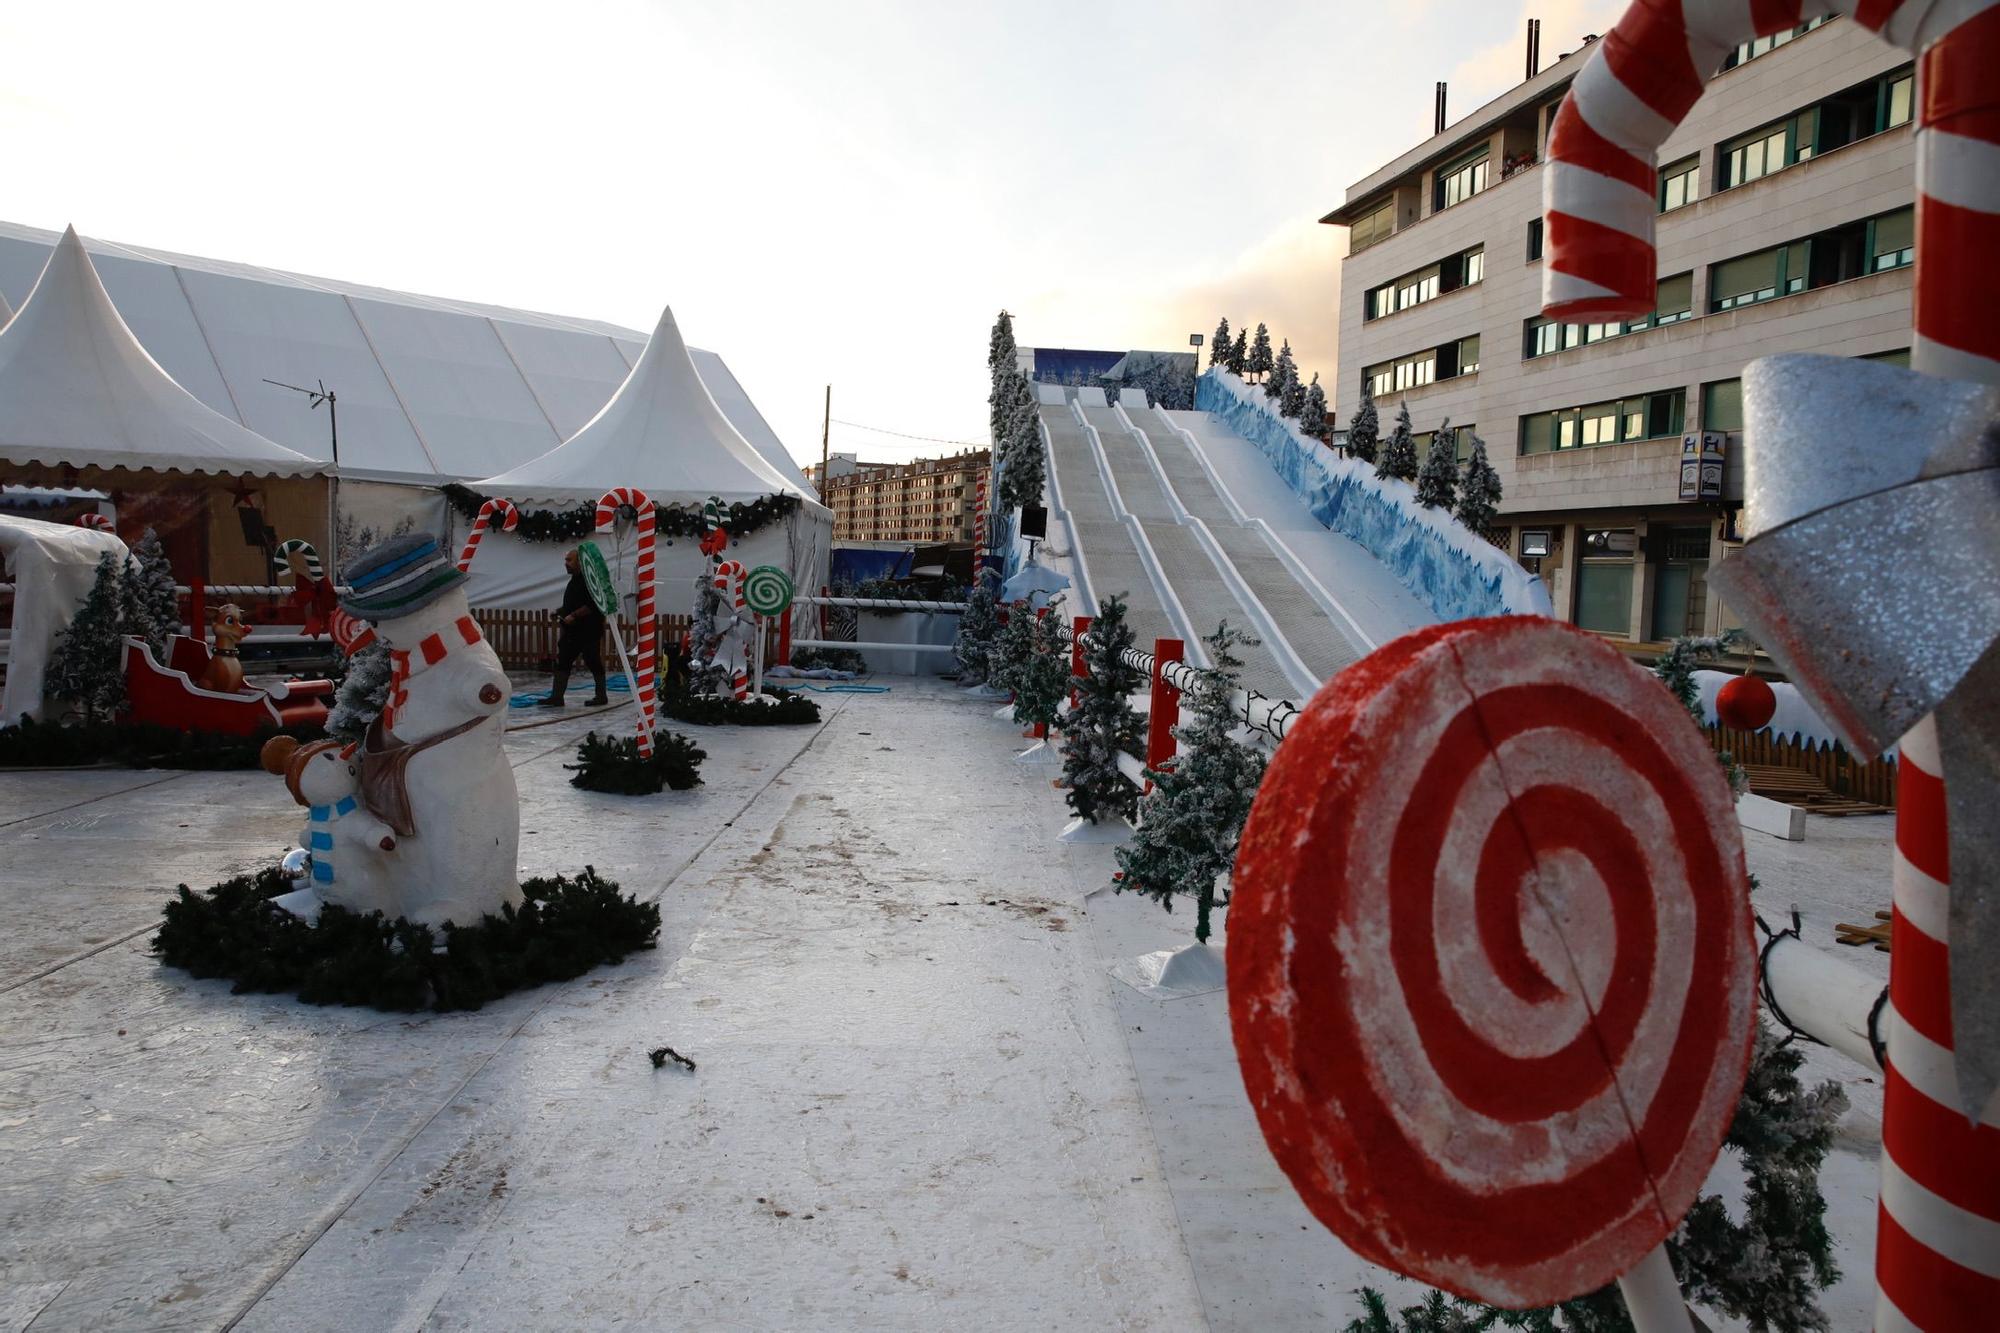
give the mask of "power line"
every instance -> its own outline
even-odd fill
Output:
[[[923,436],[896,431],[833,418],[833,423],[868,432],[924,442],[938,443],[976,449],[982,449],[988,447],[985,443]]]

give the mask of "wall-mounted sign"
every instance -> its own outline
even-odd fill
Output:
[[[1725,450],[1725,436],[1717,432],[1684,435],[1679,484],[1679,498],[1684,501],[1717,500],[1722,499]]]

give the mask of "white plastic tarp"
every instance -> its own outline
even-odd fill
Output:
[[[110,532],[0,514],[0,559],[15,587],[12,621],[8,631],[5,687],[0,693],[0,726],[16,725],[25,716],[40,717],[48,661],[57,636],[68,627],[92,587],[100,555],[109,552],[122,564],[128,552],[124,543]]]
[[[214,473],[228,475],[305,475],[326,471],[323,465],[271,441],[207,407],[176,383],[140,344],[112,302],[73,229],[52,252],[33,291],[0,335],[0,460],[20,464]]]

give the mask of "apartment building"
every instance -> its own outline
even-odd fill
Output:
[[[820,466],[805,469],[834,513],[834,541],[906,541],[918,543],[970,543],[974,537],[974,511],[977,479],[989,469],[990,451],[976,450],[945,457],[898,464],[861,462],[854,455],[831,455],[822,478]]]
[[[1804,351],[1906,361],[1910,344],[1914,182],[1910,59],[1849,21],[1820,19],[1737,49],[1661,152],[1657,184],[1658,306],[1648,317],[1624,324],[1558,325],[1540,319],[1542,158],[1554,114],[1591,47],[1574,52],[1355,184],[1324,222],[1350,229],[1339,306],[1338,417],[1343,426],[1365,381],[1373,387],[1386,431],[1400,402],[1425,436],[1443,420],[1477,429],[1505,486],[1498,541],[1547,581],[1558,616],[1617,639],[1649,644],[1737,623],[1707,587],[1707,569],[1735,545],[1745,448],[1739,379],[1745,362],[1771,353]]]

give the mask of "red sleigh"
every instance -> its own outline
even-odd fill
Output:
[[[210,652],[206,644],[181,634],[169,638],[169,666],[161,667],[143,639],[126,637],[125,669],[130,720],[182,730],[247,735],[276,728],[326,723],[333,692],[331,682],[324,680],[283,682],[267,689],[250,687],[234,692],[219,692],[196,684],[209,667]]]

